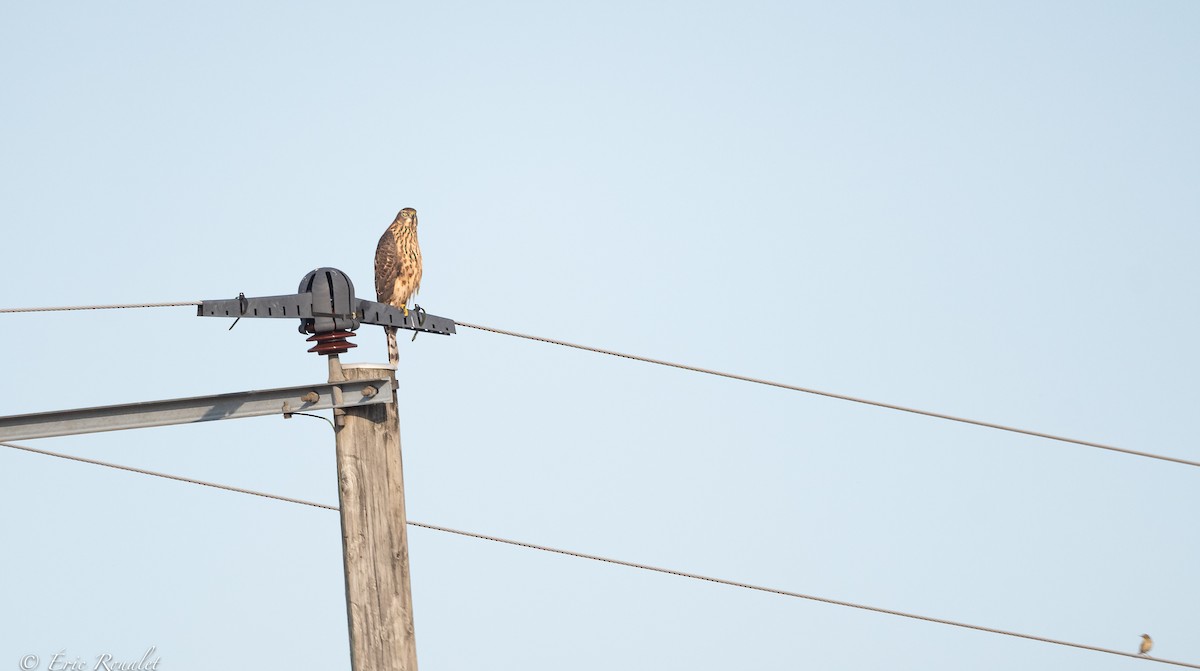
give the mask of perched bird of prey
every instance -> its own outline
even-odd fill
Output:
[[[1139,655],[1147,655],[1150,651],[1153,645],[1153,641],[1148,634],[1141,634],[1142,640],[1139,647]]]
[[[422,259],[417,236],[417,212],[411,208],[403,208],[378,241],[375,258],[375,284],[378,301],[392,306],[408,314],[408,302],[419,290],[422,274]],[[397,327],[386,327],[389,362],[395,366],[398,362],[398,350],[396,338]]]

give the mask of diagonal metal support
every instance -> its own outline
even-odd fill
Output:
[[[393,398],[393,382],[387,378],[349,381],[215,395],[0,417],[0,439],[5,441],[181,424],[329,409],[391,403]]]

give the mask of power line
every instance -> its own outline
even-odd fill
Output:
[[[455,322],[460,326],[498,334],[552,344],[648,363],[780,388],[815,395],[909,413],[1051,440],[1196,467],[1200,467],[1200,462],[1176,457],[1125,448],[979,420],[820,390],[652,358],[481,325],[464,322]],[[200,305],[200,302],[174,302],[170,303],[148,303],[0,309],[0,313],[16,313],[85,310],[190,306]]]
[[[287,497],[221,484],[127,466],[114,463],[39,449],[7,442],[0,442],[0,446],[3,446],[32,453],[106,467],[125,471],[220,489],[238,493],[247,494],[292,503],[336,511],[339,507],[304,500]]]
[[[812,595],[655,566],[494,536],[408,520],[409,525],[435,531],[568,556],[756,591],[917,620],[1056,645],[1190,668],[1200,669],[1200,665],[1131,653],[1122,651],[1005,630]],[[142,469],[4,442],[0,445],[28,452],[163,478],[328,510],[339,510],[334,506]]]
[[[578,344],[460,321],[455,323],[459,326],[618,357],[769,386],[910,413],[1036,437],[1186,465],[1200,467],[1200,462],[1158,454],[1128,449],[1106,444],[1088,441],[941,413],[872,400],[826,391],[693,366]]]
[[[994,628],[845,601],[735,581],[579,552],[432,525],[410,522],[414,526],[485,540],[623,566],[768,593],[918,620],[1057,645],[1154,661],[1186,667],[1200,669],[1200,665],[1157,658],[1149,658],[1137,654]]]
[[[0,309],[0,313],[21,313],[44,312],[89,310],[124,309],[165,307],[194,306],[202,305],[198,300],[188,302],[175,302],[153,303],[91,305],[44,307],[10,308]]]

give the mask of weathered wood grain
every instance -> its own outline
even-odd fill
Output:
[[[417,667],[411,598],[402,465],[397,406],[393,397],[393,403],[346,408],[343,424],[336,429],[336,445],[352,669],[356,671],[416,671]],[[347,366],[340,369],[345,380],[376,379],[381,371],[379,366]],[[338,373],[331,365],[331,377]]]

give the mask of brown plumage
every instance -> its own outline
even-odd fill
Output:
[[[1139,646],[1139,655],[1148,655],[1153,645],[1153,639],[1147,634],[1142,634],[1142,640]]]
[[[378,301],[408,312],[408,301],[418,293],[422,276],[422,259],[417,236],[417,212],[411,208],[403,208],[378,241],[375,259],[375,284]],[[389,362],[393,365],[398,364],[398,351],[395,327],[386,327]]]

